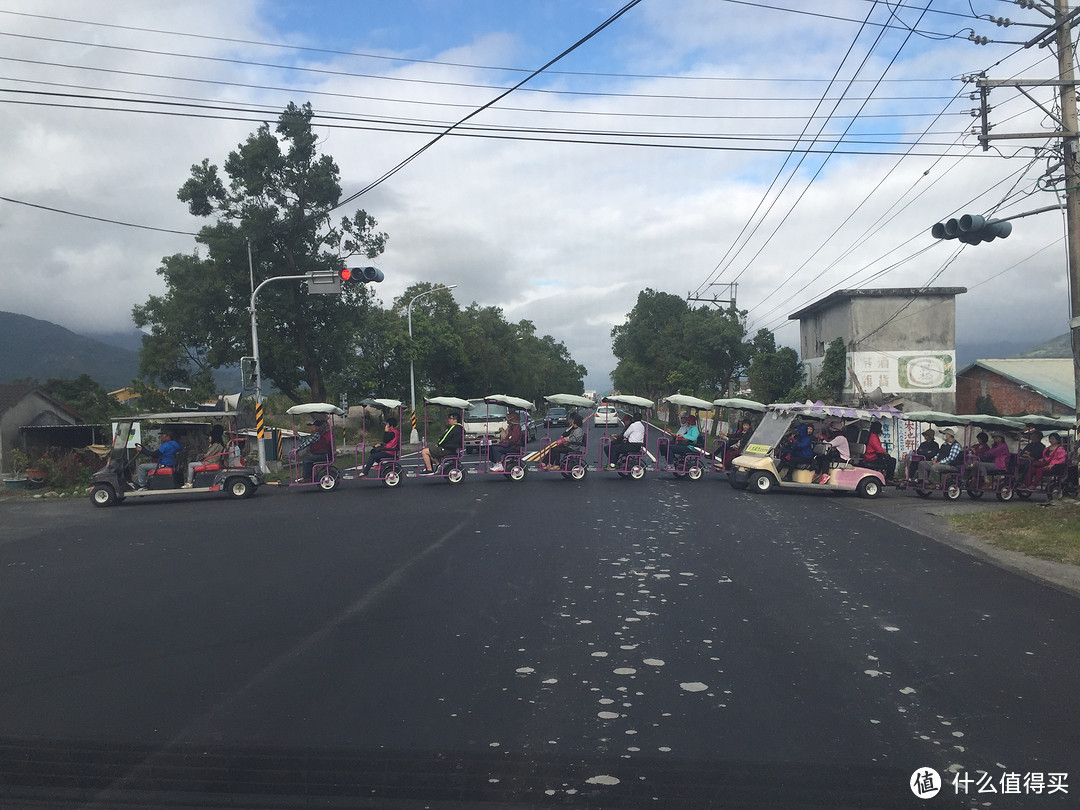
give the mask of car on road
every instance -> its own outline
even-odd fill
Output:
[[[569,425],[567,408],[559,406],[554,406],[548,408],[545,418],[545,427],[565,427]]]
[[[619,423],[619,416],[616,408],[611,405],[599,405],[593,416],[594,425],[610,425]]]

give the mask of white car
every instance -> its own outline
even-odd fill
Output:
[[[617,424],[621,421],[615,407],[610,405],[600,405],[593,416],[595,425],[608,425]]]

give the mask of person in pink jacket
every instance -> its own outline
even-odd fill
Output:
[[[1056,465],[1064,465],[1067,460],[1067,451],[1061,442],[1059,434],[1053,433],[1048,435],[1049,445],[1043,452],[1042,458],[1036,459],[1032,462],[1025,480],[1025,488],[1036,488],[1040,486],[1043,477],[1047,471]]]

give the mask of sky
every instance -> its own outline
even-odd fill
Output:
[[[385,305],[419,280],[455,286],[458,303],[501,307],[509,321],[526,319],[564,343],[588,371],[586,389],[610,390],[611,328],[623,322],[645,287],[704,302],[734,298],[751,331],[772,329],[781,345],[798,346],[798,326],[787,316],[838,288],[962,286],[957,305],[957,343],[1023,348],[1067,331],[1069,317],[1063,216],[1057,211],[1016,219],[1009,239],[968,247],[930,237],[931,224],[964,213],[1010,216],[1058,204],[1051,138],[999,139],[984,151],[973,134],[974,86],[959,77],[984,71],[991,79],[1055,77],[1058,65],[1051,49],[1023,48],[1037,28],[995,25],[995,15],[1042,26],[1046,17],[1003,0],[815,0],[643,0],[592,35],[627,4],[621,0],[314,0],[0,0],[0,309],[48,320],[85,334],[131,330],[131,307],[165,290],[157,270],[163,256],[196,251],[193,235],[202,225],[175,196],[194,164],[206,159],[218,165],[264,121],[272,123],[288,102],[312,103],[322,150],[339,165],[344,196],[357,193],[460,120],[489,105],[341,211],[364,208],[390,238],[377,263],[387,277],[376,292]],[[1048,114],[1014,89],[990,93],[992,134],[1051,132]],[[1049,109],[1054,96],[1040,89],[1035,96]],[[529,75],[569,49],[569,53],[535,77]]]

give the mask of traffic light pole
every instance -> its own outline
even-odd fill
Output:
[[[275,281],[298,280],[305,280],[311,277],[311,272],[301,275],[276,276],[266,279],[253,289],[251,294],[249,310],[251,321],[253,355],[255,362],[255,394],[257,410],[261,412],[263,399],[262,388],[262,382],[263,378],[259,350],[256,311],[256,298],[259,291],[268,284]],[[259,422],[259,434],[257,439],[259,466],[263,473],[268,472],[268,468],[262,432],[261,417]],[[336,274],[328,272],[324,275],[328,278],[332,278]]]
[[[1057,45],[1061,85],[1060,96],[1063,136],[1062,141],[1062,159],[1065,181],[1069,291],[1070,299],[1070,326],[1074,371],[1074,392],[1076,407],[1080,411],[1080,167],[1078,151],[1078,122],[1074,62],[1075,57],[1069,15],[1068,0],[1055,0],[1055,12]]]

